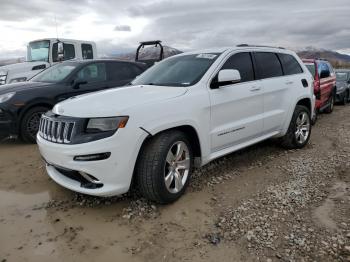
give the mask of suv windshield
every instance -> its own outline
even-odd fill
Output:
[[[33,77],[31,81],[36,82],[43,82],[56,83],[61,81],[65,79],[73,70],[79,66],[79,64],[77,63],[61,63],[63,64],[58,64],[51,67],[45,70],[34,77]]]
[[[348,74],[344,72],[336,72],[336,77],[337,81],[347,81],[347,78]]]
[[[135,79],[132,83],[134,85],[149,85],[172,86],[190,86],[196,84],[202,77],[217,58],[219,55],[219,53],[204,53],[202,54],[182,55],[180,56],[169,58],[153,66],[144,73]]]
[[[40,41],[30,42],[27,49],[27,60],[30,62],[37,61],[41,61],[48,62],[49,60],[49,55],[50,41],[48,40],[42,40],[44,41]]]

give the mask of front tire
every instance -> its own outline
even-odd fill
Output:
[[[297,105],[294,112],[287,132],[285,136],[281,138],[281,145],[288,149],[294,149],[303,148],[308,142],[310,138],[311,134],[311,122],[310,113],[309,109],[301,105]]]
[[[49,110],[47,107],[35,107],[26,112],[25,115],[24,115],[20,124],[20,136],[23,141],[29,143],[36,143],[36,135],[38,131],[41,116]]]
[[[183,195],[189,183],[193,165],[193,152],[189,141],[187,137],[183,132],[174,130],[161,133],[147,141],[141,150],[138,160],[136,170],[136,178],[137,186],[141,194],[146,198],[156,202],[164,204],[173,202]]]

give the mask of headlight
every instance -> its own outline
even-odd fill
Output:
[[[6,76],[7,75],[7,71],[3,70],[0,70],[0,76]]]
[[[11,80],[10,83],[12,83],[23,82],[27,80],[27,78],[26,77],[22,77],[20,78],[16,78]]]
[[[104,132],[111,131],[115,131],[120,128],[124,128],[126,125],[128,121],[129,117],[125,116],[121,117],[117,117],[101,118],[95,118],[89,119],[86,130],[86,132],[91,133]]]
[[[0,103],[6,102],[7,101],[11,99],[15,94],[15,92],[10,92],[12,93],[8,93],[1,95],[0,96]]]

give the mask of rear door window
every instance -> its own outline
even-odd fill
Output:
[[[332,75],[332,77],[335,73],[334,70],[332,66],[328,61],[327,63],[326,63],[328,68],[329,68],[330,75]]]
[[[73,44],[68,44],[64,43],[64,60],[68,60],[76,58],[75,57],[75,49]],[[52,50],[53,62],[58,62],[58,43],[54,43],[52,47]]]
[[[83,59],[93,59],[93,49],[91,44],[82,44],[81,47],[82,51],[82,55]]]
[[[107,77],[106,76],[106,68],[105,63],[94,63],[85,66],[78,72],[77,77],[79,81],[87,81],[85,82],[90,83],[106,81]]]
[[[281,52],[278,56],[281,62],[284,74],[285,75],[292,75],[302,73],[303,71],[300,65],[296,59],[291,55],[287,54],[283,54]]]
[[[241,76],[241,82],[253,81],[254,79],[254,72],[253,65],[251,57],[251,54],[247,52],[242,52],[244,53],[238,53],[231,56],[225,63],[222,68],[223,69],[234,69],[239,71]]]
[[[275,53],[267,52],[255,52],[254,55],[256,63],[257,71],[257,75],[258,79],[263,79],[276,77],[283,76],[283,73],[281,64],[276,54]]]
[[[330,70],[327,64],[328,63],[322,62],[320,62],[318,68],[318,73],[320,78],[326,78],[330,76]]]

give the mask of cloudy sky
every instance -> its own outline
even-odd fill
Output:
[[[58,37],[97,41],[99,55],[115,53],[125,49],[136,48],[139,41],[158,39],[162,40],[167,45],[183,50],[188,50],[220,46],[230,46],[240,43],[246,43],[265,44],[301,48],[308,46],[337,50],[350,54],[350,0],[216,0],[130,0],[126,1],[118,0],[0,0],[0,58],[17,57],[25,54],[25,46],[28,41],[39,38],[56,37],[55,16],[57,24]]]

